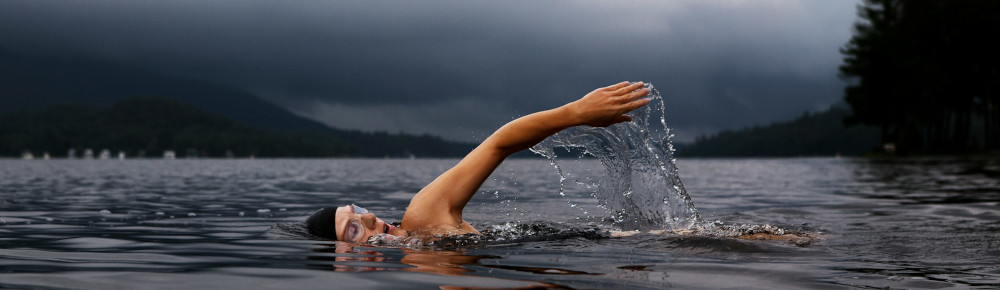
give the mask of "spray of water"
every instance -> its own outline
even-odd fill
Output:
[[[671,140],[672,135],[665,119],[665,105],[659,91],[652,84],[648,84],[651,102],[646,106],[630,113],[634,121],[602,128],[585,126],[572,127],[552,136],[535,146],[530,150],[548,158],[560,175],[560,195],[564,194],[565,182],[570,181],[584,184],[602,207],[613,216],[615,224],[622,230],[677,229],[688,229],[697,225],[700,219],[696,209],[682,183],[673,156],[674,150]],[[584,154],[595,157],[602,163],[604,172],[596,183],[582,181],[583,172],[572,172],[561,167],[556,154],[556,147],[577,151],[582,150]]]

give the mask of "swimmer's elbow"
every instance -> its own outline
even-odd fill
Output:
[[[498,157],[502,159],[516,152],[520,151],[515,144],[508,142],[504,142],[504,138],[495,134],[481,143],[473,152],[479,151],[477,155],[489,156],[494,158]]]
[[[490,146],[485,146],[482,150],[482,155],[488,156],[489,159],[498,159],[502,160],[511,155],[519,151],[516,147],[512,146],[504,146],[500,145],[490,144]]]
[[[542,141],[559,130],[551,130],[552,132],[538,130],[533,128],[505,127],[499,130],[491,136],[480,145],[484,150],[491,154],[499,155],[500,157],[505,158],[515,153],[528,149]]]

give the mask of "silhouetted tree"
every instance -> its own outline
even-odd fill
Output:
[[[1000,145],[1000,111],[997,93],[1000,80],[1000,63],[997,56],[1000,48],[995,40],[1000,31],[1000,1],[988,0],[933,0],[913,1],[891,0],[866,0],[858,9],[859,20],[855,25],[855,35],[841,51],[844,55],[844,63],[840,68],[841,76],[853,82],[845,91],[845,99],[855,112],[844,120],[847,125],[863,124],[881,127],[882,143],[894,143],[902,151],[948,152],[980,148],[997,149]],[[977,127],[983,128],[977,132],[972,131]]]

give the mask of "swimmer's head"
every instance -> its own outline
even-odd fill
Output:
[[[358,243],[366,242],[372,236],[380,234],[387,234],[395,236],[406,236],[406,231],[386,223],[365,209],[355,205],[348,205],[340,207],[328,207],[321,209],[310,216],[306,221],[306,225],[310,234],[318,237],[342,241]]]
[[[311,215],[305,222],[309,234],[314,236],[333,240],[337,240],[336,227],[335,228],[336,214],[337,207],[324,207]]]

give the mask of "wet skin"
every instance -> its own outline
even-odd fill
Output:
[[[455,165],[428,184],[412,198],[402,219],[401,228],[393,228],[367,211],[360,211],[353,205],[338,208],[335,224],[339,239],[343,241],[366,242],[369,237],[382,233],[398,236],[417,235],[422,236],[441,235],[482,234],[461,218],[463,210],[482,184],[505,159],[512,154],[532,147],[551,135],[568,128],[582,125],[602,127],[633,120],[627,113],[648,104],[650,100],[646,97],[650,91],[642,82],[621,82],[616,84],[594,90],[583,97],[560,107],[523,116],[504,125],[486,139]]]
[[[366,242],[371,237],[382,233],[400,237],[407,236],[407,232],[389,224],[378,218],[374,214],[362,209],[354,205],[348,205],[346,206],[338,207],[335,224],[337,233],[340,240],[358,243]]]

